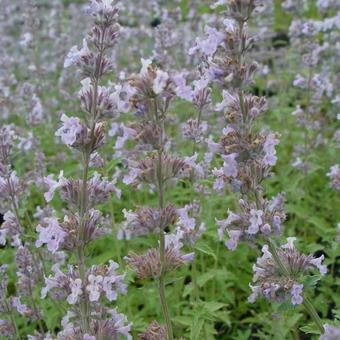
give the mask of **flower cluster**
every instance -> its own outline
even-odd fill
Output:
[[[338,164],[331,166],[329,173],[328,171],[327,175],[330,179],[331,183],[330,182],[331,187],[335,190],[340,190],[340,168]]]
[[[266,98],[246,93],[253,80],[253,76],[258,67],[257,63],[250,61],[247,55],[253,47],[255,39],[248,32],[248,22],[253,13],[263,11],[264,1],[232,0],[230,1],[219,1],[213,5],[214,8],[227,4],[226,17],[218,28],[206,26],[206,39],[196,39],[196,44],[190,52],[201,55],[203,73],[208,81],[222,89],[222,101],[216,105],[215,110],[224,114],[227,125],[223,130],[219,143],[209,142],[215,154],[220,155],[222,166],[213,168],[212,174],[215,178],[214,189],[222,193],[227,187],[241,196],[238,202],[238,211],[230,212],[226,220],[217,220],[219,237],[228,249],[235,250],[240,241],[251,241],[255,243],[262,237],[270,244],[262,247],[263,255],[253,267],[254,272],[253,285],[249,285],[253,292],[248,300],[253,303],[260,294],[270,300],[281,302],[288,300],[294,305],[302,303],[304,299],[303,292],[305,278],[310,269],[317,267],[324,276],[327,267],[321,264],[324,256],[317,258],[300,254],[293,246],[293,238],[288,238],[288,243],[278,249],[271,237],[282,233],[282,223],[285,219],[284,204],[284,195],[280,194],[271,199],[266,198],[263,185],[263,181],[272,175],[271,169],[277,163],[276,147],[279,143],[278,135],[267,130],[259,131],[257,123],[259,116],[267,110]],[[306,310],[317,319],[317,313],[307,304]],[[299,83],[308,86],[302,76]],[[322,333],[321,322],[318,318],[317,324]],[[322,93],[327,92],[327,86],[323,88]],[[306,57],[306,63],[313,59]]]
[[[81,106],[86,118],[72,117],[62,114],[61,119],[62,124],[55,134],[66,145],[81,155],[83,175],[81,179],[65,178],[62,170],[57,181],[52,174],[44,178],[45,191],[44,196],[47,202],[51,201],[57,189],[68,208],[62,222],[56,216],[40,216],[40,223],[35,230],[40,234],[35,244],[39,248],[46,244],[48,251],[55,255],[59,254],[61,250],[76,254],[76,264],[68,265],[67,269],[63,270],[63,262],[56,262],[51,269],[55,273],[45,278],[45,285],[41,293],[42,299],[48,294],[55,300],[66,300],[71,307],[62,322],[62,329],[58,335],[60,339],[70,338],[75,339],[118,338],[119,334],[129,339],[130,324],[126,326],[126,318],[115,310],[102,306],[102,297],[105,296],[110,302],[116,300],[119,293],[125,295],[127,288],[123,281],[124,276],[115,273],[119,265],[111,260],[108,266],[99,265],[88,268],[85,254],[88,244],[109,231],[105,228],[101,213],[93,207],[110,199],[113,193],[118,199],[122,193],[116,186],[116,175],[110,180],[95,171],[90,177],[89,172],[91,166],[99,166],[104,162],[98,151],[105,143],[106,127],[106,119],[118,117],[121,100],[117,91],[111,91],[111,87],[100,86],[103,77],[113,70],[113,63],[108,52],[116,43],[119,32],[118,15],[118,6],[111,0],[91,0],[85,12],[94,19],[94,24],[83,44],[83,48],[72,47],[65,60],[64,67],[77,66],[84,78],[81,82],[82,87],[79,94]]]
[[[223,162],[222,167],[213,169],[212,173],[215,178],[214,189],[222,193],[226,187],[241,194],[240,207],[240,213],[233,213],[225,220],[218,222],[220,239],[224,238],[224,232],[228,233],[229,239],[225,244],[230,249],[235,249],[239,240],[250,240],[260,233],[268,236],[272,234],[281,234],[281,223],[284,219],[283,202],[280,195],[270,201],[264,197],[262,182],[271,175],[271,169],[276,163],[277,159],[275,147],[279,143],[278,135],[269,131],[256,132],[256,121],[261,114],[266,111],[267,103],[265,98],[246,93],[248,85],[252,83],[252,77],[257,68],[256,63],[247,61],[246,54],[252,46],[254,39],[248,33],[246,24],[251,14],[262,7],[262,2],[242,1],[232,1],[228,7],[227,16],[223,22],[223,27],[218,29],[207,26],[206,31],[207,36],[205,40],[197,39],[196,44],[191,53],[199,52],[202,56],[205,78],[222,88],[223,101],[216,105],[216,111],[223,112],[228,125],[224,128],[219,143],[209,142],[214,154],[219,154]]]
[[[116,270],[119,266],[114,261],[110,261],[108,266],[92,266],[88,271],[85,279],[86,283],[84,284],[73,267],[69,267],[66,273],[62,272],[58,266],[54,267],[54,276],[45,277],[45,286],[40,293],[43,299],[49,294],[55,299],[60,300],[66,299],[70,305],[76,305],[80,298],[85,295],[90,302],[98,302],[101,296],[105,296],[109,301],[113,301],[117,299],[118,293],[126,294],[127,290],[127,286],[123,282],[124,275],[117,275]]]
[[[131,253],[126,258],[127,263],[136,271],[138,277],[142,279],[148,278],[159,279],[163,275],[171,272],[182,265],[194,259],[194,253],[182,254],[181,251],[183,244],[180,240],[180,235],[169,234],[165,236],[165,248],[164,261],[161,261],[159,248],[153,248],[148,250],[146,254],[142,255]]]
[[[136,212],[128,211],[123,212],[126,219],[118,235],[119,238],[158,233],[159,237],[159,247],[148,250],[146,254],[142,255],[131,253],[126,257],[126,261],[137,273],[140,278],[152,278],[160,281],[160,295],[164,313],[168,313],[168,308],[163,292],[165,275],[193,258],[193,254],[185,255],[181,253],[183,233],[172,234],[168,233],[178,218],[178,211],[170,204],[166,205],[166,190],[173,185],[180,179],[186,178],[197,171],[191,159],[179,157],[171,154],[171,140],[166,134],[166,124],[171,121],[168,112],[170,104],[176,94],[176,84],[173,78],[166,72],[154,66],[151,60],[142,59],[142,67],[140,73],[130,77],[129,83],[132,88],[131,102],[136,111],[135,115],[136,121],[128,126],[130,135],[135,142],[135,146],[129,151],[128,174],[122,179],[125,184],[140,187],[144,184],[157,194],[158,202],[158,208],[139,208]],[[168,315],[164,314],[168,334],[171,339],[172,327]]]
[[[330,110],[334,116],[332,117],[325,117],[322,113],[323,107],[336,101],[336,93],[335,89],[337,82],[336,74],[336,64],[331,59],[327,60],[327,64],[323,64],[324,57],[330,54],[336,44],[332,31],[339,30],[339,15],[332,17],[325,16],[322,20],[318,20],[303,18],[303,14],[300,9],[296,9],[298,16],[292,21],[289,32],[293,47],[299,46],[299,58],[302,54],[301,66],[292,84],[303,93],[305,97],[292,113],[296,117],[297,123],[303,130],[304,145],[295,145],[293,166],[301,170],[307,171],[311,169],[312,163],[308,156],[311,150],[317,149],[321,145],[326,143],[328,138],[326,131],[328,123],[337,114],[336,106]],[[317,4],[319,10],[322,12],[327,8],[332,7],[331,3],[325,3],[319,0]],[[285,6],[286,10],[292,9],[291,6]],[[319,39],[321,34],[323,39]]]
[[[281,302],[289,299],[294,306],[303,302],[303,290],[304,286],[301,282],[301,278],[307,272],[314,268],[318,268],[321,275],[327,274],[327,267],[322,264],[323,254],[318,259],[308,254],[308,256],[301,254],[295,249],[294,244],[295,238],[292,237],[287,239],[288,243],[281,246],[277,252],[278,257],[281,265],[278,265],[278,261],[274,260],[274,256],[269,249],[268,245],[264,245],[262,249],[263,255],[257,259],[256,265],[253,266],[254,277],[253,278],[254,285],[250,285],[253,292],[248,299],[252,304],[258,296],[262,296],[269,300]]]
[[[216,220],[219,227],[218,232],[220,240],[223,240],[226,231],[229,237],[225,244],[228,249],[235,250],[239,241],[249,241],[261,235],[265,238],[272,234],[280,235],[282,231],[282,223],[285,219],[284,204],[284,198],[282,194],[280,194],[269,201],[266,198],[261,204],[262,209],[257,209],[255,202],[250,203],[244,199],[240,199],[239,202],[240,212],[238,213],[229,212],[228,218],[224,220]]]

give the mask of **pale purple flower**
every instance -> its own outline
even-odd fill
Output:
[[[89,282],[86,288],[86,289],[89,293],[89,299],[91,302],[98,301],[100,297],[101,286],[103,281],[103,276],[99,275],[94,275],[90,274],[88,278],[88,282]]]
[[[224,111],[224,110],[229,108],[231,105],[235,103],[237,99],[231,92],[227,90],[223,90],[222,93],[223,98],[222,102],[218,103],[215,108],[218,111]]]
[[[216,7],[220,6],[225,5],[228,3],[228,0],[219,0],[215,2],[210,6],[212,9],[218,8]]]
[[[263,212],[264,211],[260,210],[251,209],[250,214],[250,225],[247,231],[250,234],[257,234],[259,230],[259,229],[263,222],[262,221]]]
[[[122,130],[123,135],[117,137],[115,148],[117,150],[122,150],[124,147],[126,142],[136,137],[137,132],[133,129],[124,125],[125,124],[121,124],[120,127],[121,132]]]
[[[178,228],[177,229],[177,233],[179,233],[182,241],[189,244],[193,245],[197,240],[204,232],[206,228],[204,223],[199,224],[198,219],[200,210],[200,206],[196,201],[191,204],[185,205],[184,208],[177,209],[177,213],[179,217],[177,224]]]
[[[331,181],[331,187],[335,190],[340,190],[340,166],[337,164],[331,167],[329,172],[327,174]]]
[[[64,124],[56,131],[55,135],[60,137],[64,144],[71,146],[76,142],[78,136],[84,131],[84,127],[81,123],[80,119],[76,117],[69,117],[62,113],[61,120]]]
[[[67,302],[72,305],[76,304],[80,295],[82,294],[82,283],[81,279],[77,278],[76,279],[70,278],[69,285],[71,292],[67,297]]]
[[[110,324],[110,328],[112,329],[110,334],[114,339],[114,337],[118,337],[118,333],[119,334],[123,336],[128,340],[132,340],[132,337],[129,332],[130,332],[131,328],[131,323],[126,325],[127,319],[123,314],[118,313],[116,309],[112,309],[114,310],[110,310],[111,318],[108,322]]]
[[[222,155],[222,158],[224,162],[223,167],[223,172],[226,177],[231,177],[235,178],[237,175],[238,174],[237,163],[236,159],[238,155],[237,153],[231,153],[233,154],[226,155]]]
[[[4,221],[2,225],[0,227],[0,245],[5,245],[6,243],[6,237],[11,237],[12,239],[12,246],[13,246],[17,247],[21,245],[20,237],[22,230],[22,229],[18,220],[16,216],[11,211],[7,211],[4,215],[3,217]]]
[[[40,225],[38,225],[36,229],[39,234],[39,237],[35,244],[37,246],[35,247],[40,247],[44,244],[47,244],[47,248],[50,252],[55,253],[63,242],[67,235],[64,231],[60,226],[57,219],[53,217],[46,219],[47,225],[46,229]]]
[[[184,74],[182,73],[181,73],[174,75],[172,79],[176,86],[175,90],[176,94],[178,97],[190,102],[192,102],[193,98],[193,92],[192,87],[186,84],[186,79]]]
[[[299,74],[297,74],[293,83],[294,86],[304,89],[306,87],[307,81],[304,77]]]
[[[53,198],[55,190],[56,190],[63,184],[65,179],[63,175],[63,171],[59,172],[58,181],[56,181],[53,179],[54,175],[48,175],[48,176],[44,178],[44,182],[48,189],[48,191],[44,193],[44,197],[46,201],[46,202],[50,202]]]
[[[218,235],[220,240],[224,239],[223,238],[224,232],[229,228],[226,228],[232,224],[232,223],[240,220],[240,216],[228,210],[228,215],[227,219],[223,220],[219,220],[215,219],[216,222],[219,228],[218,229]]]
[[[261,295],[261,288],[258,286],[252,286],[250,283],[249,285],[250,289],[251,287],[252,293],[248,298],[248,302],[251,303],[255,303],[256,299]]]
[[[205,174],[205,172],[203,166],[198,161],[197,163],[198,154],[196,153],[192,156],[188,157],[184,157],[184,161],[190,168],[193,172],[195,174],[196,178],[203,178]]]
[[[311,264],[319,269],[321,275],[325,275],[327,272],[327,266],[322,264],[322,262],[324,259],[324,255],[321,255],[320,257],[312,259],[310,262]]]
[[[0,245],[4,246],[6,243],[7,230],[5,229],[0,229]]]
[[[294,249],[294,242],[296,241],[296,237],[288,237],[287,239],[287,243],[281,246],[281,248],[286,249]]]
[[[242,234],[242,231],[240,230],[228,230],[227,232],[229,236],[229,239],[225,242],[225,246],[230,250],[232,251],[236,249],[240,238]]]
[[[138,168],[130,167],[129,170],[128,174],[124,176],[123,181],[124,184],[129,185],[133,183],[137,180],[141,173],[141,170]]]
[[[149,68],[152,64],[152,60],[150,59],[145,59],[141,58],[142,68],[141,66],[140,75],[142,76],[146,76],[148,72]]]
[[[207,25],[205,28],[205,33],[208,37],[206,39],[198,38],[196,40],[196,45],[192,48],[189,51],[190,56],[198,51],[201,51],[204,55],[209,56],[213,55],[217,50],[218,46],[221,44],[225,37],[224,33],[221,32],[214,28]]]
[[[192,252],[193,253],[183,254],[181,252],[181,248],[183,247],[183,243],[180,241],[182,237],[181,233],[177,233],[175,234],[166,234],[165,237],[165,248],[166,250],[170,250],[173,254],[179,258],[184,262],[187,262],[195,260],[194,259],[195,254]]]
[[[266,166],[273,166],[276,164],[277,158],[276,153],[275,146],[279,144],[279,141],[273,133],[269,133],[266,138],[263,148],[265,155],[263,159],[263,164]]]
[[[169,77],[168,73],[158,69],[156,72],[156,78],[154,79],[153,88],[154,93],[157,95],[163,92],[168,82],[169,78]]]
[[[16,309],[19,314],[24,315],[29,312],[27,305],[21,303],[20,298],[18,297],[13,297],[12,300],[12,306]]]
[[[10,321],[6,320],[4,320],[0,319],[0,336],[8,339],[12,338],[14,336],[15,330],[13,325]]]
[[[52,267],[52,271],[53,271],[55,275],[54,276],[50,275],[49,277],[45,277],[45,285],[41,290],[41,299],[44,299],[50,291],[61,288],[61,289],[65,288],[65,286],[69,285],[69,280],[67,276],[59,269],[59,265]],[[67,294],[65,297],[66,298]]]
[[[319,340],[339,340],[340,338],[340,327],[333,326],[328,324],[325,324],[324,327],[324,334],[322,334],[319,338]]]
[[[86,56],[90,54],[91,52],[88,47],[86,39],[83,39],[83,47],[79,50],[77,46],[73,46],[66,57],[64,64],[64,68],[68,68],[69,67],[75,65],[79,62],[81,58]]]
[[[214,182],[213,189],[217,191],[221,191],[224,189],[225,185],[223,169],[221,168],[218,169],[216,168],[212,170],[212,175],[216,178]]]
[[[113,301],[117,299],[117,291],[118,291],[123,294],[126,294],[127,290],[127,285],[123,282],[124,276],[125,275],[117,275],[116,270],[119,267],[117,263],[111,260],[109,262],[109,266],[107,272],[104,277],[102,284],[102,288],[105,293],[107,298],[109,301]]]
[[[303,289],[303,284],[294,284],[291,289],[291,301],[293,305],[295,305],[302,304],[303,300],[303,295],[302,297]]]

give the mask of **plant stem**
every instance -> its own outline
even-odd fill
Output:
[[[4,302],[6,307],[8,311],[8,314],[10,318],[10,320],[15,331],[15,339],[19,339],[20,340],[21,337],[20,336],[19,330],[14,316],[12,310],[12,309],[9,303],[5,297]]]
[[[195,258],[192,265],[192,278],[194,301],[197,302],[198,302],[199,298],[199,294],[197,280],[197,269],[196,258]],[[193,250],[194,252],[194,249]]]
[[[85,255],[85,223],[87,200],[87,184],[88,176],[89,160],[89,156],[88,152],[84,152],[82,186],[80,198],[79,216],[80,220],[80,226],[79,230],[78,239],[79,244],[77,253],[78,261],[79,275],[84,289],[86,272]],[[88,332],[89,326],[88,303],[86,297],[80,301],[80,307],[81,321],[82,327],[84,332]]]
[[[307,296],[304,295],[303,300],[303,305],[306,310],[313,320],[322,334],[324,333],[324,328],[321,320],[318,314],[313,305]]]
[[[165,320],[167,329],[168,339],[171,340],[173,339],[173,333],[170,316],[165,294],[165,275],[164,271],[165,267],[165,238],[164,231],[160,227],[160,243],[159,247],[160,251],[160,257],[161,271],[159,281],[159,291],[162,308],[163,316]],[[162,173],[162,153],[163,152],[159,151],[158,156],[158,171],[159,197],[159,210],[163,209],[164,201],[164,191]]]
[[[168,340],[173,340],[173,332],[170,315],[165,293],[165,235],[161,225],[160,224],[159,237],[160,265],[159,292],[162,310],[163,315],[166,325]],[[157,169],[158,195],[158,207],[160,211],[164,208],[164,190],[163,167],[163,144],[164,126],[158,114],[158,111],[156,99],[155,98],[154,103],[155,117],[161,129],[160,134],[160,141],[158,150]]]

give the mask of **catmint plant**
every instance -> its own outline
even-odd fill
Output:
[[[61,141],[81,157],[82,179],[65,178],[62,171],[57,180],[50,174],[45,180],[47,190],[44,196],[47,202],[51,201],[56,190],[60,191],[60,198],[67,203],[68,209],[63,221],[53,216],[44,219],[44,223],[37,226],[39,237],[36,242],[37,248],[46,245],[49,252],[54,254],[61,250],[75,255],[75,262],[70,261],[65,271],[61,261],[52,266],[52,274],[45,278],[45,285],[41,293],[43,299],[49,296],[54,300],[65,300],[70,307],[62,322],[63,329],[58,333],[58,338],[89,339],[124,337],[130,339],[130,324],[126,324],[126,317],[104,303],[105,300],[111,302],[116,300],[119,294],[126,294],[127,286],[123,281],[124,275],[117,274],[118,264],[113,261],[109,263],[89,266],[87,262],[87,248],[90,242],[100,237],[109,231],[103,226],[103,218],[101,212],[95,209],[95,206],[108,200],[112,192],[120,197],[120,192],[115,185],[115,179],[111,181],[95,172],[90,177],[91,161],[105,141],[105,120],[117,117],[117,102],[114,95],[109,88],[101,85],[104,76],[112,72],[113,66],[108,53],[116,43],[119,34],[118,13],[118,5],[112,1],[91,0],[85,11],[94,20],[94,25],[89,32],[80,49],[76,46],[72,47],[65,60],[64,67],[77,66],[83,76],[79,98],[84,115],[83,119],[62,114],[60,127],[55,133]]]
[[[292,113],[303,132],[303,142],[299,145],[295,145],[293,166],[298,169],[303,170],[305,175],[311,170],[311,165],[310,155],[321,146],[327,143],[328,135],[328,122],[334,120],[337,111],[333,112],[333,104],[336,109],[336,96],[335,85],[337,81],[337,69],[336,64],[331,56],[337,53],[333,50],[337,43],[334,43],[334,34],[338,29],[338,15],[332,16],[326,15],[324,9],[333,7],[331,3],[325,4],[318,2],[317,7],[320,12],[321,19],[312,19],[304,18],[304,8],[284,7],[287,11],[292,12],[296,16],[292,22],[289,29],[289,34],[292,45],[300,53],[296,57],[302,60],[301,64],[292,85],[301,91],[302,98],[296,108]],[[336,133],[330,131],[333,135],[336,141]],[[325,112],[325,107],[329,107],[328,112]]]
[[[30,233],[23,223],[24,219],[21,217],[19,202],[25,197],[24,190],[28,190],[29,182],[27,179],[18,177],[15,170],[12,167],[13,155],[16,142],[16,131],[14,126],[8,125],[0,128],[0,185],[1,193],[0,197],[2,208],[6,209],[0,229],[0,245],[5,246],[6,244],[14,248],[14,255],[17,272],[16,275],[15,291],[14,295],[9,295],[7,287],[8,283],[7,268],[6,264],[1,266],[1,304],[0,313],[9,316],[9,320],[4,321],[4,329],[1,329],[0,335],[7,336],[12,336],[16,339],[21,337],[17,323],[17,314],[34,322],[43,333],[44,328],[42,321],[42,316],[36,296],[36,286],[41,280],[43,276],[42,265],[38,255],[33,252],[34,248],[30,240]]]
[[[303,295],[303,284],[300,277],[305,277],[304,272],[311,267],[311,261],[320,268],[322,258],[316,259],[298,254],[291,244],[278,248],[273,238],[282,234],[282,223],[285,219],[284,205],[284,196],[280,194],[271,199],[267,199],[263,186],[263,181],[272,175],[272,167],[276,164],[277,158],[275,146],[279,143],[278,134],[264,130],[258,132],[257,121],[259,116],[267,110],[267,102],[265,98],[252,95],[248,90],[253,81],[253,75],[257,68],[256,62],[248,60],[248,52],[252,47],[255,39],[248,34],[248,22],[253,14],[263,9],[264,1],[235,0],[228,2],[222,27],[218,29],[207,26],[205,39],[197,39],[195,48],[205,62],[205,73],[207,78],[222,89],[223,100],[216,105],[216,110],[224,113],[227,123],[219,143],[218,153],[223,161],[223,167],[213,169],[212,173],[215,178],[214,189],[218,191],[224,191],[226,187],[239,195],[238,212],[229,211],[227,219],[217,220],[219,237],[230,250],[235,250],[239,242],[244,241],[253,243],[268,242],[268,245],[263,247],[264,256],[258,259],[257,264],[254,268],[254,282],[259,284],[252,286],[253,293],[250,298],[251,303],[259,295],[280,301],[286,300],[290,296],[292,305],[303,303],[322,333],[324,329],[316,312],[307,297]],[[218,1],[213,7],[225,4],[227,1]],[[321,267],[322,274],[326,273],[326,267]]]
[[[167,191],[181,178],[188,177],[193,169],[190,163],[187,159],[171,154],[171,139],[166,133],[166,127],[171,121],[169,110],[170,105],[175,96],[175,84],[173,78],[166,72],[153,65],[151,60],[142,59],[142,68],[139,74],[132,75],[129,82],[133,93],[130,99],[136,111],[134,115],[136,121],[128,125],[127,130],[130,137],[135,143],[127,162],[128,173],[123,180],[125,184],[140,188],[145,184],[157,197],[158,202],[157,207],[140,208],[135,211],[123,211],[126,219],[120,232],[121,237],[130,237],[154,233],[158,235],[158,246],[150,249],[142,256],[131,251],[126,258],[127,263],[135,270],[139,278],[151,278],[158,282],[161,305],[168,339],[174,338],[168,303],[167,304],[165,281],[167,275],[193,258],[193,253],[185,254],[181,251],[188,233],[180,227],[187,221],[189,208],[177,209],[167,200]],[[179,217],[179,224],[175,232],[169,232],[174,226]],[[158,332],[163,332],[161,326]]]

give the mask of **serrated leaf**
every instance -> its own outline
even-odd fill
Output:
[[[226,306],[226,304],[220,302],[216,302],[212,301],[213,302],[208,302],[204,303],[204,308],[210,312],[212,313]]]
[[[309,287],[314,288],[317,284],[319,280],[320,282],[320,275],[312,275],[307,277],[306,277],[304,281],[304,285],[305,287]]]
[[[207,282],[215,278],[216,274],[216,272],[214,271],[210,271],[201,275],[197,278],[197,284],[199,287],[203,287]]]
[[[191,295],[192,291],[193,291],[193,287],[192,283],[190,283],[186,285],[183,292],[183,297],[187,297],[187,296]]]
[[[200,243],[195,246],[195,249],[201,252],[211,256],[213,257],[216,262],[217,260],[217,258],[215,254],[211,248],[206,244],[204,243]]]
[[[191,329],[191,340],[195,340],[202,339],[198,336],[200,336],[200,333],[204,324],[204,319],[203,319],[199,317],[195,317],[192,324]]]
[[[300,328],[301,331],[307,334],[320,334],[320,332],[315,324],[309,324]]]
[[[191,317],[183,316],[178,316],[176,317],[172,317],[172,321],[175,323],[179,324],[186,327],[190,327],[192,323],[192,319]]]

